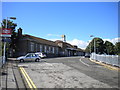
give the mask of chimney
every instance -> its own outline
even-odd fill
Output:
[[[21,38],[22,36],[22,29],[20,27],[18,30],[18,38]]]

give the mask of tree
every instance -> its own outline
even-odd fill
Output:
[[[100,54],[104,53],[104,44],[103,46],[104,41],[100,38],[94,38],[89,44],[86,49],[85,51],[88,52],[92,52],[90,53],[94,52],[94,48],[95,48],[95,52]],[[95,41],[95,45],[94,47],[94,43]]]
[[[120,42],[117,42],[115,45],[115,54],[120,55]]]
[[[7,20],[7,28],[11,29],[12,30],[12,34],[10,38],[11,39],[11,43],[7,43],[7,47],[6,50],[8,50],[8,47],[14,49],[15,51],[16,47],[17,35],[17,34],[15,30],[15,29],[17,25],[16,23],[13,23],[13,21]],[[6,19],[3,19],[2,24],[2,28],[6,28]]]
[[[115,53],[115,46],[113,45],[114,44],[108,41],[105,41],[104,46],[105,46],[104,51],[106,54],[110,55],[114,55]]]
[[[15,31],[15,27],[18,25],[15,23],[12,22],[14,21],[7,20],[7,28],[13,29],[12,30],[13,33]],[[6,28],[6,19],[3,19],[2,24],[2,28]]]

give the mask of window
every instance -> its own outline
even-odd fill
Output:
[[[40,45],[40,52],[42,52],[42,45]]]
[[[56,52],[54,51],[55,49],[53,46],[52,51],[54,53]]]
[[[30,51],[34,51],[34,43],[32,42],[30,42]]]
[[[36,53],[37,51],[37,43],[36,45]]]
[[[56,48],[56,52],[58,55],[58,48]]]
[[[48,47],[44,46],[44,52],[47,52],[47,48]]]
[[[49,54],[51,51],[51,47],[49,45]]]

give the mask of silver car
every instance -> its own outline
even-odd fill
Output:
[[[41,52],[37,52],[34,54],[36,54],[41,58],[46,58],[47,57],[45,53]]]
[[[39,61],[40,59],[40,58],[37,54],[33,53],[28,53],[27,55],[19,57],[16,59],[20,61],[20,62],[23,61],[24,62],[25,61],[34,60],[35,61]]]

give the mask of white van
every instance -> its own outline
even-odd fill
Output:
[[[36,52],[35,54],[39,55],[40,58],[43,58],[47,57],[45,53],[41,52]]]

